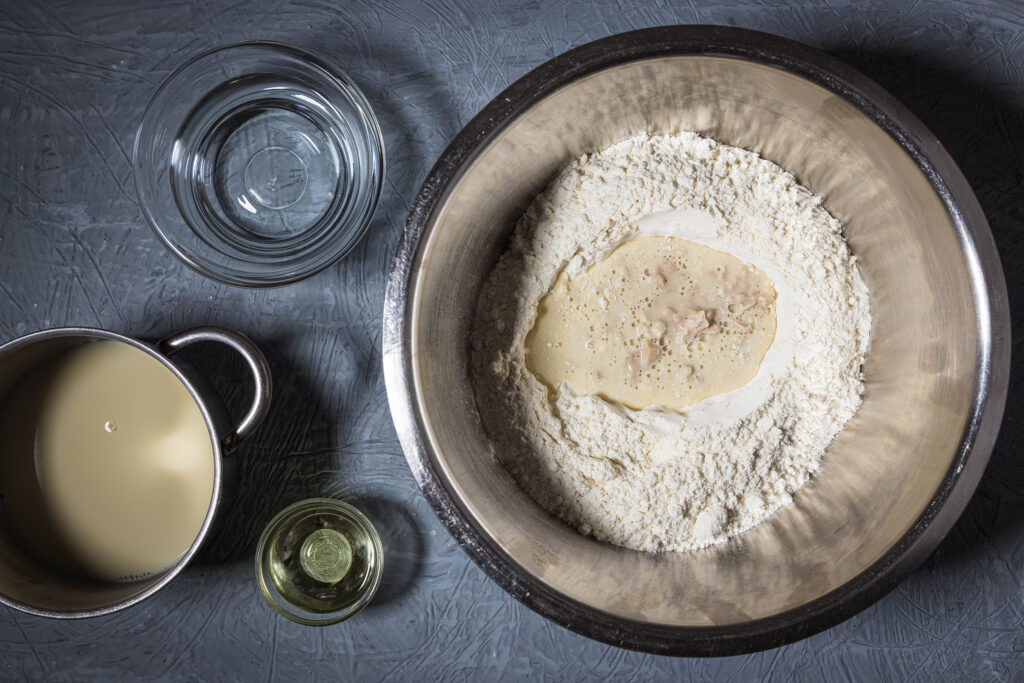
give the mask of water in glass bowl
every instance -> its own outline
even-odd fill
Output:
[[[163,242],[188,265],[208,276],[234,285],[261,286],[287,284],[317,272],[350,251],[367,229],[382,188],[384,168],[383,145],[380,130],[369,104],[353,82],[315,55],[285,45],[269,43],[243,43],[208,52],[177,70],[154,95],[138,132],[133,160],[140,201],[147,218]]]

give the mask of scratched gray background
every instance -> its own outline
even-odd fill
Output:
[[[501,592],[455,545],[422,498],[404,462],[389,417],[380,367],[383,279],[408,206],[432,163],[464,123],[505,86],[541,62],[574,46],[623,30],[668,23],[719,23],[767,30],[820,47],[863,70],[897,95],[946,143],[978,194],[995,232],[1009,280],[1016,340],[1021,340],[1024,197],[1024,7],[1015,2],[640,2],[515,2],[462,0],[452,3],[378,2],[48,2],[0,2],[0,341],[44,327],[69,324],[98,325],[150,340],[200,322],[228,324],[252,336],[268,354],[278,389],[269,421],[239,453],[241,482],[208,544],[195,563],[156,597],[118,616],[73,622],[47,621],[0,608],[0,679],[30,679],[513,679],[789,679],[1024,680],[1024,463],[1019,454],[1024,388],[1020,353],[1015,358],[1007,419],[990,467],[964,517],[931,559],[896,591],[855,618],[825,633],[774,651],[718,660],[680,660],[642,655],[592,642],[545,621]],[[210,47],[253,37],[280,40],[318,51],[342,65],[363,88],[382,122],[388,155],[387,186],[370,235],[349,258],[303,284],[257,292],[221,286],[190,272],[165,252],[143,222],[131,180],[130,151],[136,125],[156,85],[182,61]],[[342,496],[363,507],[383,531],[386,553],[384,584],[374,604],[351,622],[319,630],[301,627],[276,616],[258,597],[250,558],[260,527],[284,504],[312,495]],[[244,368],[228,354],[212,352],[194,360],[221,380],[230,404],[245,400]]]

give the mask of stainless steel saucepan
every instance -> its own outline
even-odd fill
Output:
[[[271,378],[266,360],[257,347],[244,335],[225,327],[205,326],[187,330],[152,345],[107,330],[73,327],[44,330],[21,337],[0,346],[0,399],[28,371],[53,355],[76,345],[109,339],[140,349],[168,368],[187,389],[199,407],[210,435],[214,464],[213,490],[206,516],[196,539],[175,565],[152,577],[128,583],[102,582],[67,575],[51,568],[28,553],[4,524],[0,524],[0,603],[37,615],[61,618],[89,617],[111,613],[138,603],[164,587],[186,566],[204,541],[218,507],[224,480],[223,452],[252,432],[268,411],[271,394]],[[190,368],[169,358],[178,350],[198,342],[216,342],[228,345],[244,358],[253,376],[254,393],[249,409],[234,428],[229,427],[218,399],[212,395],[209,385]]]

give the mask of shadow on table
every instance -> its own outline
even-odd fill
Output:
[[[447,143],[460,131],[459,106],[450,87],[437,74],[437,70],[411,51],[390,43],[355,44],[330,38],[323,40],[314,35],[304,42],[323,55],[354,79],[365,95],[379,120],[385,140],[390,146],[386,151],[389,162],[393,157],[420,159],[432,166],[434,159],[424,157],[428,145],[425,141],[429,132],[440,137]],[[498,95],[496,90],[487,97]]]
[[[436,160],[435,155],[451,141],[460,129],[458,104],[449,85],[439,78],[435,70],[412,51],[392,43],[339,41],[334,34],[322,38],[314,34],[302,43],[317,51],[351,76],[365,95],[379,122],[384,140],[386,163],[385,183],[382,196],[368,234],[348,257],[331,269],[339,276],[341,286],[354,287],[388,272],[393,251],[420,184]],[[345,269],[350,262],[358,262],[359,268]]]
[[[383,551],[383,573],[379,589],[369,608],[383,606],[400,597],[413,586],[422,570],[425,550],[421,532],[413,516],[401,502],[380,496],[355,494],[337,495],[361,510],[372,522],[380,537]]]
[[[224,483],[218,512],[205,542],[193,561],[195,565],[219,564],[252,558],[262,529],[272,516],[292,502],[323,495],[319,473],[332,468],[335,434],[335,419],[320,407],[328,404],[320,394],[312,377],[282,356],[273,340],[255,337],[254,341],[268,359],[273,385],[271,405],[267,415],[254,433],[223,457]],[[248,368],[243,359],[230,348],[219,344],[203,344],[181,350],[175,357],[185,360],[199,375],[204,377],[221,400],[228,415],[235,420],[247,411],[252,397],[252,384]]]
[[[316,407],[334,405],[340,415],[355,413],[351,406],[337,406],[318,396],[312,378],[281,358],[273,341],[255,339],[267,356],[275,383],[273,404],[262,426],[227,459],[236,470],[236,482],[227,481],[219,512],[207,540],[193,562],[199,566],[252,560],[259,536],[270,519],[287,505],[306,498],[325,497],[346,500],[368,516],[381,537],[384,556],[382,583],[373,605],[385,604],[401,596],[414,582],[421,570],[424,550],[422,535],[412,515],[402,503],[388,496],[388,475],[372,469],[379,457],[377,439],[358,440],[344,447],[336,444],[339,416]],[[211,383],[222,390],[229,414],[241,415],[247,408],[251,390],[250,382],[233,379],[247,376],[246,366],[228,349],[210,344],[211,348],[199,350],[206,356],[189,360],[217,380]],[[368,338],[362,351],[351,350],[362,358],[360,365],[379,364],[379,356],[373,350],[374,341]]]
[[[1024,520],[1019,511],[1024,503],[1024,459],[1020,459],[1021,421],[1024,416],[1024,361],[1019,344],[1024,338],[1024,117],[1014,96],[1019,83],[1009,84],[1002,93],[998,86],[980,83],[955,65],[933,63],[917,55],[827,50],[832,54],[869,75],[905,104],[943,142],[973,188],[991,226],[1005,272],[1010,304],[1013,342],[1009,390],[1003,424],[989,464],[976,492],[958,522],[927,565],[970,561],[987,546],[1003,544],[1021,536]]]

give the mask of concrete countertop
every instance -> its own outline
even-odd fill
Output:
[[[660,24],[705,23],[741,26],[781,34],[827,51],[862,70],[896,95],[944,142],[979,196],[1001,250],[1017,329],[1024,288],[1024,4],[1006,1],[893,1],[622,2],[376,1],[73,2],[12,0],[0,14],[0,342],[40,328],[74,324],[102,327],[150,340],[202,322],[229,325],[251,336],[267,353],[277,387],[268,421],[237,455],[241,478],[207,544],[191,566],[155,597],[118,615],[81,621],[52,621],[0,608],[0,679],[404,680],[473,679],[803,680],[1020,680],[1024,671],[1024,461],[1020,456],[1024,385],[1019,354],[1015,354],[1006,419],[991,463],[963,518],[924,566],[881,602],[831,630],[777,650],[730,658],[681,660],[639,654],[593,642],[547,622],[503,593],[455,545],[418,491],[390,423],[381,370],[381,312],[385,274],[408,207],[431,165],[461,126],[509,83],[552,56],[611,33]],[[273,39],[318,51],[342,66],[365,91],[382,124],[388,156],[386,191],[369,235],[351,256],[306,282],[260,292],[219,285],[186,269],[163,248],[145,223],[135,198],[130,159],[135,129],[155,88],[174,68],[200,51],[244,39]],[[259,531],[274,513],[294,500],[319,495],[341,497],[361,507],[381,529],[386,557],[383,586],[372,606],[349,622],[319,630],[283,620],[264,604],[255,585],[252,556]],[[236,406],[249,392],[243,364],[229,353],[214,352],[195,359]]]

